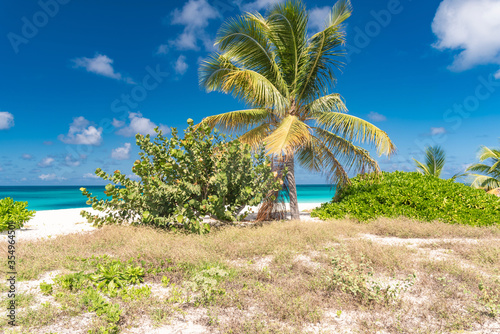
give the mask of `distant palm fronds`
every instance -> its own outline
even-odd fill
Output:
[[[444,150],[439,146],[437,145],[432,147],[427,147],[425,151],[425,163],[420,162],[415,159],[413,159],[415,163],[417,170],[418,171],[425,175],[432,175],[439,178],[444,167],[446,159],[446,155]]]
[[[481,188],[486,190],[486,191],[500,187],[500,149],[492,149],[485,146],[482,146],[479,152],[479,159],[481,163],[474,164],[467,168],[465,172],[476,172],[468,174],[473,177],[475,177],[471,185],[476,188]],[[490,164],[485,163],[488,160]]]

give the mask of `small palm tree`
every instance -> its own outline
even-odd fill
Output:
[[[425,151],[425,163],[420,162],[415,159],[413,159],[415,163],[417,170],[418,171],[425,175],[432,175],[436,177],[440,177],[442,171],[446,160],[446,155],[444,150],[439,146],[437,145],[432,147],[427,147]]]
[[[481,163],[474,164],[467,168],[465,172],[477,172],[468,174],[474,177],[474,179],[471,186],[478,188],[482,188],[488,191],[500,187],[500,149],[491,149],[485,146],[481,146],[479,153],[479,159]],[[483,163],[488,160],[490,164]]]
[[[309,37],[308,30],[308,13],[300,1],[292,1],[274,5],[265,17],[257,13],[247,13],[240,17],[225,22],[218,32],[216,43],[220,51],[211,55],[200,67],[200,84],[209,91],[219,91],[231,94],[245,102],[250,109],[229,112],[205,118],[202,122],[240,134],[239,140],[255,147],[265,144],[268,154],[279,160],[285,161],[292,220],[299,217],[294,171],[295,160],[307,169],[320,172],[327,176],[331,183],[344,184],[349,182],[347,170],[379,170],[378,164],[366,150],[353,144],[353,140],[371,144],[377,148],[379,154],[391,155],[396,149],[386,133],[363,119],[348,114],[341,95],[335,93],[327,94],[336,79],[333,69],[341,67],[345,37],[342,24],[351,14],[350,0],[340,0],[333,7],[323,30]]]

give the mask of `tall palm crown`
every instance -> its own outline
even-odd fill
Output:
[[[347,171],[352,168],[359,170],[378,170],[378,165],[366,150],[353,144],[353,140],[374,145],[380,154],[390,155],[396,149],[387,134],[365,120],[346,114],[347,110],[340,94],[327,92],[336,80],[334,70],[342,66],[343,48],[345,36],[342,24],[351,14],[350,1],[340,0],[333,7],[323,30],[308,37],[308,13],[301,2],[292,0],[273,6],[265,17],[257,13],[247,13],[238,18],[229,20],[223,24],[218,33],[216,43],[220,52],[213,53],[200,67],[200,84],[209,91],[220,91],[231,94],[245,102],[250,109],[229,112],[205,118],[202,122],[241,134],[239,140],[254,146],[265,144],[268,154],[287,158],[289,173],[293,178],[293,164],[295,159],[307,169],[324,173],[331,183],[342,184],[349,182]],[[287,177],[289,181],[291,205],[296,202],[295,179]]]
[[[432,175],[439,178],[444,167],[446,160],[446,155],[444,150],[439,146],[437,145],[432,147],[427,147],[425,153],[425,163],[420,162],[413,158],[418,171],[425,175]]]
[[[500,149],[491,149],[485,146],[482,146],[479,152],[479,159],[481,163],[479,163],[472,165],[466,169],[466,172],[477,172],[475,173],[470,173],[470,175],[474,177],[474,179],[471,186],[488,190],[500,187]],[[489,161],[491,165],[486,164],[485,161]]]

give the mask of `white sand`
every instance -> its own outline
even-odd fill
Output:
[[[83,219],[80,213],[83,210],[93,213],[98,213],[98,211],[88,208],[79,208],[75,209],[48,210],[36,212],[35,216],[21,229],[16,231],[16,240],[28,240],[50,238],[60,235],[75,233],[83,233],[97,229]],[[301,211],[301,220],[317,220],[310,217],[309,213],[305,212],[319,206],[322,203],[299,203],[299,208]],[[7,231],[0,233],[0,241],[7,240]]]
[[[16,231],[16,240],[26,240],[33,239],[50,238],[59,235],[89,231],[96,229],[91,224],[87,223],[85,218],[80,215],[81,210],[85,210],[94,213],[98,212],[90,208],[79,208],[77,209],[71,209],[51,210],[37,211],[34,217],[30,221],[26,223],[22,229]],[[7,240],[7,232],[2,232],[0,236],[0,240]]]

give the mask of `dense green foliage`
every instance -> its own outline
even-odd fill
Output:
[[[118,324],[123,310],[120,307],[119,303],[111,302],[121,300],[127,301],[144,299],[149,297],[151,293],[151,289],[149,286],[131,287],[142,282],[145,275],[144,267],[134,266],[132,258],[126,263],[119,260],[112,259],[105,256],[90,259],[80,259],[96,267],[95,271],[87,274],[80,272],[56,276],[52,285],[45,282],[40,283],[40,288],[43,294],[48,295],[53,295],[57,301],[66,296],[72,296],[77,300],[79,300],[78,305],[89,312],[95,312],[97,316],[96,320],[100,321],[100,326],[98,330],[90,331],[88,333],[105,333],[110,334],[119,332]]]
[[[202,218],[207,215],[221,221],[234,221],[245,217],[241,213],[246,205],[258,205],[270,191],[281,189],[280,181],[275,178],[269,162],[262,149],[258,154],[253,154],[250,147],[237,141],[228,141],[226,136],[220,134],[206,125],[195,127],[192,120],[188,120],[189,126],[184,133],[184,139],[179,138],[176,129],[172,129],[171,139],[167,139],[161,132],[153,139],[149,136],[136,135],[136,141],[141,150],[140,159],[136,161],[132,169],[138,180],[134,180],[117,170],[111,176],[98,168],[95,174],[113,183],[106,185],[106,195],[112,199],[100,200],[93,196],[83,187],[82,191],[94,209],[105,212],[104,216],[93,215],[84,211],[81,214],[96,225],[119,223],[141,224],[170,228],[184,228],[197,233],[207,232],[209,228],[207,224],[202,224]]]
[[[24,224],[28,221],[34,216],[35,212],[34,210],[29,210],[26,208],[28,204],[27,202],[16,202],[11,198],[7,197],[0,200],[0,232],[8,230],[14,227],[14,229],[18,229],[24,226]]]
[[[312,212],[312,216],[318,217],[322,219],[351,217],[362,221],[366,221],[380,217],[396,217],[404,216],[424,221],[432,221],[436,220],[449,223],[456,223],[477,226],[494,225],[500,223],[500,200],[496,197],[479,190],[448,180],[443,180],[435,177],[414,172],[409,173],[397,171],[392,173],[383,172],[379,177],[358,176],[352,180],[352,184],[340,190],[339,194],[332,202],[323,204]]]

